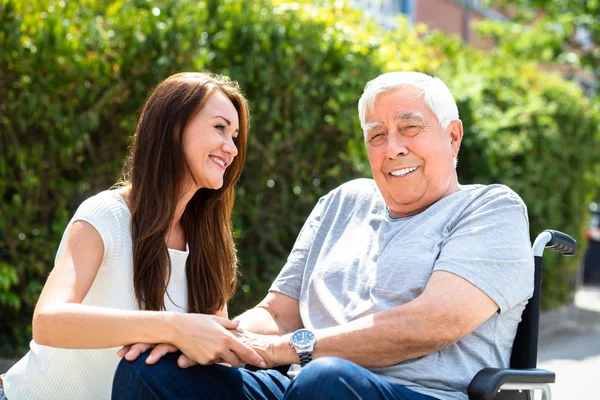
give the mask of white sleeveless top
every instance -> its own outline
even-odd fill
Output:
[[[32,340],[30,344],[30,351],[8,371],[4,380],[5,396],[11,400],[45,400],[88,399],[93,400],[110,399],[114,374],[120,359],[116,354],[119,348],[97,349],[63,349],[39,345]],[[65,246],[70,229],[74,221],[81,220],[88,222],[99,232],[104,244],[104,256],[95,279],[82,304],[118,309],[131,310],[138,310],[133,285],[132,243],[130,229],[131,214],[122,197],[115,190],[107,190],[88,199],[81,204],[65,230],[55,260],[59,258]],[[169,295],[165,297],[165,306],[167,311],[187,312],[187,284],[185,265],[190,248],[183,251],[168,249],[172,265],[172,272],[167,290]]]

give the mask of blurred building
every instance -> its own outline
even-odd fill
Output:
[[[397,23],[396,17],[400,14],[405,15],[414,24],[422,23],[433,29],[461,37],[463,41],[480,48],[490,48],[494,46],[493,40],[479,37],[473,28],[473,22],[481,20],[509,21],[509,17],[483,5],[480,0],[354,0],[355,6],[362,9],[384,27],[388,29],[394,29]],[[597,83],[593,73],[572,64],[561,64],[553,63],[546,65],[539,65],[543,70],[558,72],[567,79],[576,81],[588,96],[594,96],[597,89]],[[586,52],[594,50],[596,46],[592,41],[589,33],[586,29],[578,28],[574,37],[570,38],[565,45],[568,49],[576,53]]]
[[[434,29],[459,36],[467,43],[483,47],[493,46],[491,42],[477,37],[472,26],[473,21],[489,19],[502,21],[508,19],[501,14],[481,4],[480,0],[355,0],[356,6],[364,10],[386,28],[393,29],[396,23],[395,17],[399,14],[404,14],[411,22],[426,24],[430,29]]]

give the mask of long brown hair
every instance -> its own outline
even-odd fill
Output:
[[[129,200],[133,254],[133,283],[139,308],[149,310],[165,310],[164,298],[172,268],[165,239],[174,217],[177,201],[182,192],[186,174],[191,172],[182,149],[182,134],[187,124],[202,108],[211,94],[218,90],[228,97],[237,110],[239,119],[239,133],[236,142],[238,154],[225,172],[223,185],[219,190],[199,189],[189,202],[181,218],[184,234],[189,246],[189,253],[186,264],[188,299],[187,312],[212,314],[221,309],[236,290],[237,260],[231,225],[231,216],[234,200],[234,186],[241,174],[245,158],[249,119],[248,103],[236,83],[223,76],[206,73],[179,73],[168,78],[158,85],[147,100],[140,114],[130,155],[121,184],[130,185]]]

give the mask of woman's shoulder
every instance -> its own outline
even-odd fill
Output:
[[[124,200],[120,195],[118,190],[104,190],[89,197],[82,202],[77,209],[66,228],[55,259],[58,260],[64,249],[72,227],[75,222],[80,221],[86,222],[96,230],[104,244],[105,253],[115,255],[115,249],[118,249],[121,245],[124,238],[128,237],[131,216],[128,208]]]
[[[125,197],[127,192],[125,192],[123,188],[119,188],[115,189],[108,189],[97,193],[85,199],[81,204],[86,204],[95,205],[101,207],[115,207],[119,208],[123,207],[127,208]]]
[[[129,209],[123,196],[123,191],[120,189],[109,189],[98,193],[89,197],[81,203],[74,215],[75,219],[88,219],[94,221],[110,220],[112,223],[123,222],[129,219],[130,214]]]

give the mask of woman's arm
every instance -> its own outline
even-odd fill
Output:
[[[104,246],[100,235],[92,225],[83,221],[75,221],[72,226],[63,252],[44,287],[35,309],[33,320],[33,337],[37,344],[63,348],[110,348],[132,343],[170,343],[180,349],[191,359],[203,364],[211,363],[217,360],[224,360],[232,364],[238,364],[240,359],[248,363],[259,365],[263,360],[256,352],[237,339],[227,330],[236,328],[238,324],[221,317],[198,314],[112,309],[81,304],[89,290],[96,276],[104,254]]]
[[[121,310],[85,305],[80,304],[87,294],[96,276],[104,254],[104,247],[101,237],[93,226],[83,221],[75,221],[72,226],[64,251],[51,273],[43,289],[35,309],[33,319],[33,338],[38,344],[64,348],[107,348],[138,341],[143,342],[171,342],[176,334],[172,321],[173,313]]]

